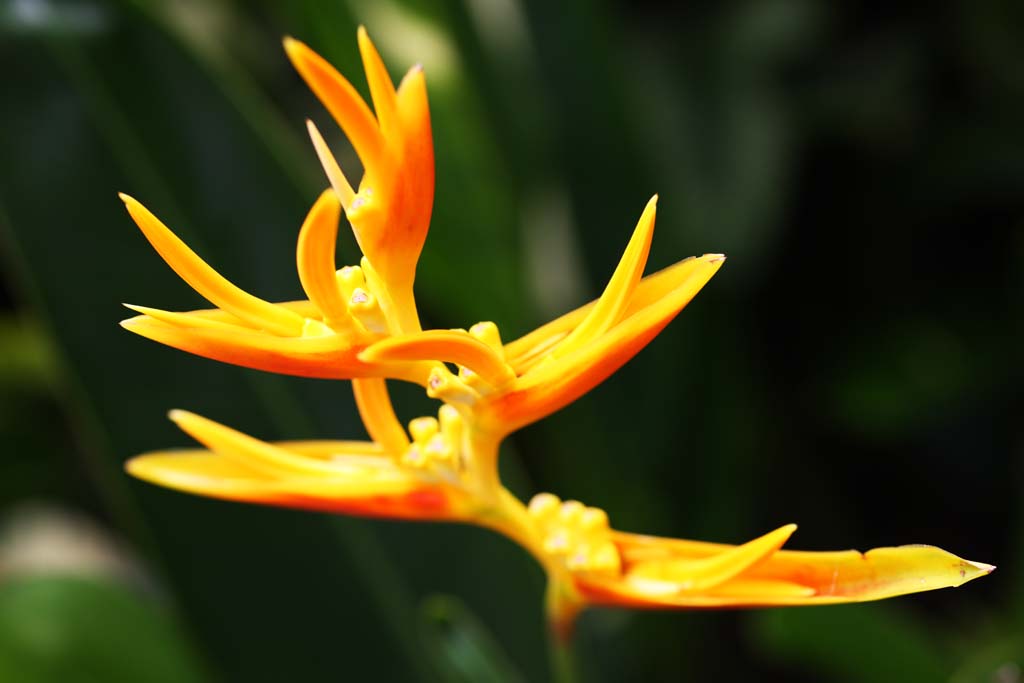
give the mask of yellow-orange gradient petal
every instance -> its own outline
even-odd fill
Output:
[[[359,360],[358,355],[366,346],[351,344],[345,336],[332,334],[318,336],[280,337],[239,325],[232,325],[212,311],[197,311],[185,313],[164,312],[153,309],[141,309],[149,313],[122,321],[120,325],[127,330],[163,344],[207,358],[239,366],[289,375],[328,379],[347,379],[357,377],[385,376],[421,383],[426,382],[431,364],[421,363],[368,364]]]
[[[995,568],[990,565],[965,560],[933,546],[917,545],[873,549],[864,553],[856,551],[820,552],[783,551],[772,552],[717,584],[687,584],[680,570],[688,564],[699,567],[748,546],[734,546],[642,536],[614,532],[613,537],[623,559],[623,574],[618,577],[580,575],[576,586],[591,604],[615,605],[642,608],[721,608],[763,606],[790,606],[871,601],[907,594],[957,586],[989,573]],[[784,527],[775,534],[791,533],[791,527]],[[659,574],[655,568],[659,563],[665,565]],[[632,573],[641,569],[640,580]],[[649,580],[653,572],[659,580]],[[672,587],[672,577],[680,580]]]
[[[137,456],[126,463],[126,470],[134,476],[154,484],[194,494],[235,501],[347,514],[419,520],[448,520],[458,517],[466,500],[460,492],[440,482],[425,480],[396,466],[394,459],[375,444],[366,442],[332,441],[265,443],[190,414],[176,412],[177,421],[213,444],[216,450],[169,450]]]
[[[679,265],[685,276],[676,282],[676,286],[645,306],[627,308],[626,317],[611,329],[591,342],[553,362],[538,366],[516,380],[509,391],[501,393],[480,408],[483,421],[505,434],[548,415],[580,397],[622,366],[645,346],[681,311],[722,265],[724,257],[720,255],[706,255]],[[665,284],[659,280],[654,284]]]

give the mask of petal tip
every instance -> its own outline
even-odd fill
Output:
[[[181,423],[189,419],[193,414],[187,411],[180,409],[173,409],[168,411],[167,415],[169,419],[179,426],[181,426]]]

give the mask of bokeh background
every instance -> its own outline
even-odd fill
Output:
[[[0,681],[545,680],[541,572],[517,546],[478,529],[361,520],[224,503],[166,491],[127,479],[120,466],[132,453],[189,443],[163,415],[180,406],[265,438],[357,438],[363,436],[347,385],[266,375],[189,356],[120,331],[121,301],[187,311],[203,304],[156,256],[125,214],[117,190],[139,197],[230,279],[272,301],[300,297],[292,252],[300,221],[324,182],[304,133],[303,118],[316,119],[349,170],[357,168],[352,151],[287,63],[278,41],[291,33],[325,54],[365,92],[355,41],[355,26],[365,22],[396,77],[419,61],[427,72],[439,170],[433,225],[417,275],[424,321],[445,328],[494,319],[509,339],[599,293],[650,193],[661,193],[651,268],[702,252],[726,252],[730,261],[668,330],[613,378],[574,405],[511,439],[502,458],[506,477],[522,497],[544,489],[606,508],[617,528],[734,543],[795,520],[794,549],[843,549],[926,542],[1001,568],[967,587],[869,605],[799,610],[653,613],[593,611],[580,624],[577,655],[585,680],[933,681],[1010,683],[1024,679],[1024,506],[1022,502],[1024,291],[1024,4],[1006,0],[911,5],[790,0],[744,3],[509,0],[370,0],[298,1],[6,0],[0,3],[0,227],[3,266],[0,342]],[[399,413],[410,418],[427,405],[417,392],[398,388]],[[356,262],[354,242],[339,246],[339,264]]]

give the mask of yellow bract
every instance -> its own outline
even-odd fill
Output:
[[[688,259],[643,278],[655,227],[657,196],[649,200],[601,297],[507,344],[493,321],[479,322],[464,330],[421,330],[413,293],[416,265],[428,231],[434,191],[433,152],[424,73],[414,66],[396,89],[366,32],[360,28],[358,38],[374,111],[343,76],[304,44],[287,38],[284,46],[294,66],[352,142],[365,171],[353,188],[316,126],[308,122],[310,136],[331,187],[319,196],[298,232],[295,264],[307,300],[273,304],[238,288],[212,268],[135,199],[122,194],[128,212],[167,265],[216,308],[182,313],[129,305],[139,315],[121,323],[129,331],[208,358],[276,373],[349,380],[370,442],[339,441],[267,443],[185,411],[173,411],[170,418],[208,450],[170,451],[140,455],[127,463],[128,472],[147,481],[198,494],[234,500],[374,516],[473,523],[501,532],[531,552],[549,574],[548,610],[558,633],[567,634],[578,610],[592,604],[646,607],[719,607],[814,604],[870,600],[965,583],[994,569],[927,546],[883,548],[867,552],[805,553],[780,550],[797,527],[790,524],[737,547],[634,535],[610,529],[605,511],[541,493],[526,507],[503,486],[498,475],[498,451],[502,437],[563,407],[596,386],[635,355],[679,313],[725,262],[719,253]],[[419,417],[403,427],[391,404],[386,379],[416,382],[442,403],[436,417]],[[345,215],[363,253],[358,265],[336,268],[335,251],[341,214]]]

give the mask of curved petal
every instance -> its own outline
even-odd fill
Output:
[[[505,345],[505,355],[509,362],[520,375],[527,371],[539,359],[544,357],[544,353],[566,336],[585,319],[590,312],[598,303],[596,299],[543,325]],[[627,318],[660,299],[679,286],[689,277],[698,265],[696,257],[690,257],[643,278],[637,285],[622,318]]]
[[[182,429],[211,449],[164,451],[137,456],[126,463],[128,473],[148,482],[191,493],[229,500],[351,514],[410,519],[456,519],[465,509],[465,496],[461,491],[427,475],[400,467],[394,458],[373,442],[332,441],[267,443],[186,411],[172,411],[171,417]]]
[[[869,601],[948,587],[955,587],[991,572],[994,566],[965,560],[933,546],[917,545],[873,549],[868,551],[810,552],[780,550],[746,567],[739,573],[716,585],[700,590],[669,590],[666,584],[632,579],[633,569],[664,563],[670,568],[681,563],[701,563],[732,554],[744,547],[634,535],[614,531],[613,539],[619,549],[624,565],[624,574],[618,577],[583,575],[576,576],[577,587],[591,604],[615,605],[642,608],[715,608],[828,604]]]
[[[141,315],[122,321],[120,326],[141,336],[200,356],[227,363],[265,371],[298,376],[328,379],[343,379],[382,376],[425,384],[431,367],[430,363],[364,363],[357,357],[366,345],[353,345],[344,335],[326,334],[319,336],[279,337],[249,328],[225,323],[225,317],[208,310],[185,313]]]
[[[662,297],[637,310],[592,342],[546,365],[537,367],[517,380],[510,391],[498,394],[481,408],[482,418],[504,434],[540,419],[572,402],[601,382],[623,365],[652,340],[685,306],[717,271],[725,258],[720,255],[706,255],[693,260],[686,277]]]

